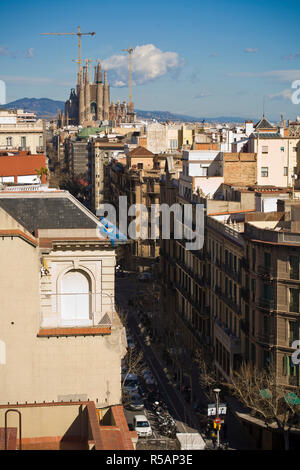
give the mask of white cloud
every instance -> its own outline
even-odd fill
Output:
[[[269,96],[267,97],[273,100],[286,99],[290,100],[292,95],[292,90],[290,89],[285,89],[277,93],[267,95]]]
[[[196,99],[199,99],[207,97],[212,96],[212,93],[204,91],[200,92],[192,98]]]
[[[282,57],[283,59],[288,60],[294,60],[300,58],[300,52],[299,52],[286,56]]]
[[[168,72],[173,71],[183,65],[183,60],[181,60],[176,52],[163,52],[152,44],[146,44],[135,48],[132,54],[132,81],[133,85],[140,85],[156,79],[167,74]],[[103,61],[103,67],[109,71],[109,80],[112,86],[119,87],[125,86],[128,84],[129,76],[129,60],[128,53],[121,55],[114,55],[108,58]]]
[[[262,72],[252,73],[254,72],[249,72],[231,73],[227,75],[233,77],[265,78],[274,79],[272,80],[283,82],[289,82],[300,79],[300,70],[295,69],[293,70],[277,70]]]
[[[0,56],[7,56],[5,57],[15,58],[15,54],[11,53],[8,49],[7,46],[1,46],[0,44]]]
[[[32,58],[34,55],[33,51],[35,50],[33,48],[29,48],[27,52],[25,53],[25,57],[28,58]]]
[[[243,51],[246,53],[254,53],[258,52],[258,49],[256,48],[247,48]]]

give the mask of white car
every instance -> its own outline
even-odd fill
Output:
[[[150,423],[146,417],[145,415],[135,415],[134,418],[133,423],[134,429],[137,433],[139,437],[143,437],[152,436],[152,429]]]

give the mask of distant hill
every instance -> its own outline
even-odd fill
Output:
[[[38,99],[34,98],[23,98],[1,106],[7,109],[23,109],[24,111],[36,113],[38,117],[49,118],[56,117],[59,109],[64,110],[64,101],[58,101],[46,98],[42,98]]]
[[[38,117],[47,118],[52,118],[56,117],[59,109],[64,110],[64,101],[58,101],[46,98],[23,98],[1,106],[5,108],[22,109],[25,111],[36,113]],[[169,120],[175,122],[199,122],[203,121],[208,122],[228,122],[241,123],[245,121],[245,118],[241,117],[224,116],[214,117],[216,118],[197,117],[186,115],[172,113],[168,111],[152,111],[136,110],[137,116],[138,118],[147,120],[154,119],[161,122]]]
[[[201,121],[210,122],[228,122],[241,123],[245,122],[245,118],[241,117],[222,116],[211,118],[204,117],[204,116],[200,117],[196,117],[187,115],[179,114],[172,113],[168,111],[150,111],[136,110],[137,116],[141,119],[155,119],[158,121],[165,121],[169,120],[175,122],[173,121],[184,122],[203,122]]]

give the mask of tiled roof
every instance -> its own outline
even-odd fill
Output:
[[[257,129],[273,129],[276,127],[273,125],[266,119],[264,115],[263,115],[262,119],[256,124],[255,124],[254,128]]]
[[[1,198],[0,194],[0,206],[29,231],[32,233],[37,229],[55,229],[96,228],[97,223],[90,218],[87,214],[76,205],[68,197],[36,197],[32,198],[24,197]]]
[[[149,157],[156,155],[147,149],[141,146],[138,146],[138,147],[134,149],[128,153],[128,156],[133,157],[142,157],[140,156]]]
[[[0,177],[11,176],[17,176],[36,175],[36,169],[38,170],[46,165],[46,160],[45,155],[23,155],[21,156],[17,155],[12,156],[0,156]]]

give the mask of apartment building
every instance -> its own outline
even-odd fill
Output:
[[[45,153],[45,148],[46,144],[45,140],[45,123],[40,119],[36,120],[34,114],[30,113],[26,113],[22,110],[0,110],[0,150],[18,150],[29,151],[33,154],[41,153]]]
[[[257,180],[256,184],[261,185],[273,185],[279,187],[292,187],[294,183],[294,175],[297,174],[297,159],[299,159],[300,146],[299,141],[299,136],[292,135],[288,130],[273,125],[263,116],[261,120],[254,126],[254,132],[250,135],[247,147],[248,152],[257,154]]]
[[[203,249],[198,251],[187,251],[183,240],[161,240],[161,274],[163,281],[161,296],[161,324],[170,349],[180,344],[187,355],[193,356],[198,349],[204,346],[211,354],[216,370],[224,380],[229,381],[233,370],[237,370],[242,360],[250,361],[259,368],[273,363],[276,367],[278,382],[294,388],[299,386],[299,373],[291,362],[292,342],[299,337],[299,293],[297,284],[299,263],[297,241],[299,226],[297,222],[299,199],[294,199],[291,190],[285,194],[283,189],[273,188],[272,200],[277,195],[278,211],[256,212],[257,198],[261,200],[264,194],[269,197],[270,188],[234,188],[224,185],[219,199],[203,199],[194,192],[191,197],[181,191],[181,177],[177,181],[172,172],[168,172],[165,181],[161,181],[161,201],[171,204],[192,202],[204,204],[206,211]]]
[[[126,351],[125,331],[115,311],[114,291],[115,250],[98,219],[66,191],[41,190],[33,191],[0,191],[1,272],[0,277],[1,302],[0,311],[0,370],[1,380],[0,405],[90,401],[94,401],[96,408],[119,404],[121,399],[121,359]]]

